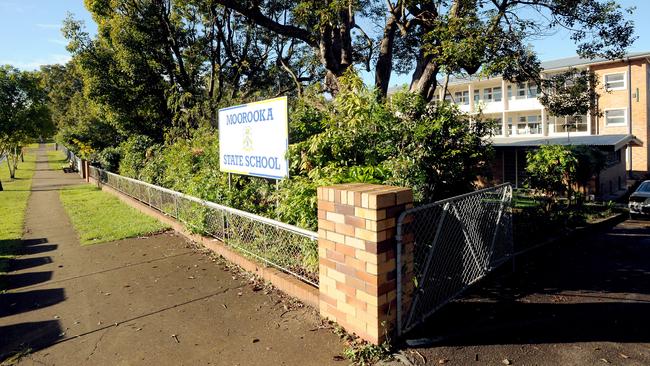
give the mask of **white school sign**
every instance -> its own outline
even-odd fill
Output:
[[[219,110],[218,117],[219,124],[220,162],[220,171],[225,172],[276,179],[288,178],[288,162],[286,155],[288,148],[288,124],[287,97],[281,97],[263,101],[230,107]]]

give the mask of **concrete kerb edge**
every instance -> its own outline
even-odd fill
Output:
[[[118,197],[120,200],[137,209],[141,212],[157,219],[171,226],[173,230],[190,240],[199,243],[216,254],[220,255],[230,262],[239,266],[245,270],[258,276],[274,285],[279,290],[292,297],[296,298],[305,304],[317,309],[319,306],[319,294],[318,289],[272,267],[266,267],[250,260],[229,248],[217,239],[189,232],[183,224],[172,218],[110,187],[100,184],[93,178],[89,178],[90,183],[96,185],[106,192]]]

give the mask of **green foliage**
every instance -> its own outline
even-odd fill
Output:
[[[278,220],[289,223],[293,223],[301,227],[313,229],[317,228],[317,217],[313,214],[317,209],[317,198],[316,194],[317,184],[306,177],[295,177],[295,178],[284,180],[280,183],[278,192],[276,192],[275,196],[278,202],[282,202],[275,209]]]
[[[99,164],[100,167],[106,170],[114,172],[118,171],[119,165],[121,158],[121,149],[118,147],[107,147],[96,154],[94,163]]]
[[[584,187],[606,167],[606,154],[597,147],[584,145],[576,146],[545,145],[537,149],[528,152],[527,157],[528,163],[526,170],[529,175],[527,184],[531,188],[550,198],[548,208],[557,201],[560,196],[567,196],[569,205],[575,200],[581,204],[584,197],[573,191],[574,186]]]
[[[528,184],[532,188],[539,190],[552,197],[556,197],[562,194],[569,193],[571,183],[575,181],[575,175],[578,165],[578,161],[572,153],[570,147],[559,145],[542,145],[537,150],[528,151],[526,171],[529,175],[529,180]]]
[[[597,176],[600,172],[606,168],[607,162],[607,154],[597,147],[584,145],[572,146],[572,154],[577,158],[577,165],[575,175],[575,179],[576,183],[582,186],[586,186],[593,177]]]
[[[599,80],[593,71],[572,69],[556,75],[542,82],[542,93],[540,97],[540,101],[548,110],[551,115],[556,116],[583,116],[596,109],[596,102],[598,95],[596,92]]]
[[[343,80],[339,95],[330,102],[311,94],[292,102],[297,112],[290,114],[290,133],[296,140],[291,140],[289,155],[291,178],[281,181],[278,186],[266,179],[234,175],[230,177],[219,170],[219,153],[218,132],[208,126],[193,130],[188,138],[169,136],[163,146],[144,136],[132,136],[120,145],[119,173],[143,180],[221,204],[262,215],[313,230],[317,229],[316,206],[316,187],[323,185],[354,182],[389,184],[413,187],[417,201],[430,201],[471,190],[476,176],[484,172],[492,151],[483,138],[489,134],[491,123],[479,121],[472,123],[454,107],[444,103],[429,106],[420,96],[406,92],[397,93],[388,102],[378,101],[375,92],[367,88],[355,73],[349,72]]]
[[[146,136],[140,135],[136,135],[130,137],[120,145],[122,158],[119,165],[119,173],[126,176],[139,179],[142,171],[146,166],[150,155],[148,154],[154,144],[152,139]]]
[[[20,71],[8,65],[0,66],[0,156],[6,155],[9,163],[9,177],[14,179],[23,146],[36,139],[51,136],[54,132],[46,102],[46,94],[39,81],[39,74],[32,72]],[[0,183],[0,191],[3,187]]]

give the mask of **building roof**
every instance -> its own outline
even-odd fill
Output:
[[[542,69],[546,71],[570,68],[570,67],[585,66],[604,63],[621,61],[619,60],[609,60],[605,58],[586,59],[578,56],[545,61],[541,62]],[[466,83],[472,81],[479,80],[500,79],[500,76],[497,76],[489,78],[480,78],[476,76],[464,76],[458,77],[450,74],[449,85],[454,85]],[[636,52],[626,54],[621,60],[632,58],[650,57],[650,52]],[[438,81],[439,85],[444,83],[444,79]]]
[[[579,66],[611,62],[615,62],[619,60],[609,60],[605,58],[585,59],[578,56],[572,57],[553,60],[545,61],[540,64],[544,70],[550,70],[566,68],[572,67]],[[629,53],[624,56],[620,61],[630,58],[637,58],[646,56],[650,58],[650,52],[636,52],[634,53]]]
[[[607,147],[613,148],[614,151],[618,150],[624,146],[630,144],[633,146],[643,146],[642,142],[632,135],[618,134],[614,135],[589,135],[569,136],[525,137],[492,137],[491,140],[494,147],[538,147],[544,145],[583,145]]]

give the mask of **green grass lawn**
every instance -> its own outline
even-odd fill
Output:
[[[19,163],[15,180],[9,180],[9,172],[6,160],[0,163],[0,180],[5,191],[0,191],[0,273],[6,272],[9,260],[14,257],[19,250],[23,231],[25,213],[35,167],[35,154],[29,149],[25,155],[25,162]],[[3,288],[0,282],[0,290]]]
[[[60,170],[64,167],[68,166],[65,154],[60,150],[51,150],[47,152],[49,168],[53,170]]]
[[[60,190],[60,198],[71,221],[76,230],[82,244],[94,244],[151,234],[168,229],[168,226],[150,217],[143,214],[122,202],[117,198],[91,185],[79,185]]]

